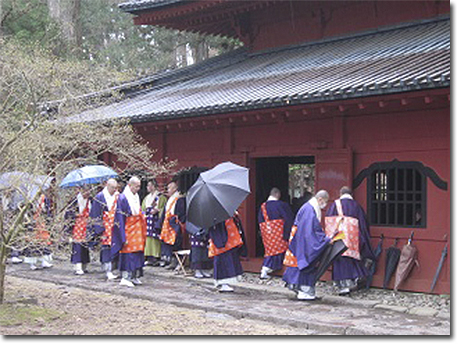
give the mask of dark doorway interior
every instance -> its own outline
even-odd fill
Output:
[[[314,165],[314,157],[310,156],[302,156],[300,157],[280,157],[256,158],[256,203],[255,205],[257,214],[262,203],[267,200],[271,188],[276,187],[280,189],[282,194],[281,200],[282,200],[292,205],[292,200],[299,192],[294,189],[298,187],[294,182],[296,165],[298,170],[303,169],[305,174],[312,174],[311,170]],[[264,254],[264,247],[259,233],[258,222],[256,228],[256,257],[262,257]],[[313,189],[313,176],[310,180],[307,175],[307,178],[302,179]]]

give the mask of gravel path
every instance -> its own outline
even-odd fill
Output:
[[[396,292],[392,290],[385,290],[377,288],[371,288],[368,290],[361,290],[353,292],[347,298],[355,300],[368,300],[379,301],[387,305],[404,306],[409,308],[418,307],[429,307],[442,312],[450,313],[450,295],[437,295],[421,293],[403,292],[402,291]],[[273,277],[269,280],[259,280],[259,274],[245,273],[242,280],[243,282],[255,285],[267,285],[273,287],[284,287],[285,284],[280,277]],[[337,295],[336,289],[334,287],[331,282],[317,282],[317,293],[323,295]]]

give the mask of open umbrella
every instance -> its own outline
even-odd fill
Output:
[[[401,253],[399,262],[396,273],[394,290],[397,291],[402,282],[404,282],[407,278],[415,264],[418,265],[418,259],[417,261],[418,251],[417,247],[412,244],[413,236],[413,232],[412,232],[407,244],[403,247]]]
[[[230,162],[226,162],[218,165],[212,169],[201,173],[199,177],[192,187],[187,191],[187,220],[197,226],[204,228],[208,228],[216,224],[224,221],[233,216],[235,211],[250,192],[249,179],[249,170]]]
[[[101,182],[118,176],[116,172],[110,168],[102,165],[90,165],[74,170],[67,174],[60,184],[62,188],[83,186],[89,184],[93,184]]]
[[[384,239],[384,235],[382,234],[379,242],[377,247],[374,252],[375,258],[371,265],[368,269],[368,275],[366,281],[366,289],[370,288],[373,278],[373,277],[376,272],[377,263],[380,255],[381,255],[382,251],[382,247]]]
[[[399,260],[401,253],[400,249],[396,247],[398,239],[399,238],[395,238],[395,240],[394,245],[388,248],[386,252],[386,262],[384,280],[383,285],[383,289],[386,289],[392,276],[396,270]]]
[[[10,205],[16,208],[18,204],[26,199],[30,201],[34,198],[37,192],[49,188],[54,178],[44,175],[37,175],[24,172],[15,171],[1,174],[0,177],[0,191],[4,190],[8,190],[12,192]]]

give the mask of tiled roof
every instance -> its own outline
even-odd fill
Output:
[[[132,1],[125,2],[118,5],[121,10],[128,12],[135,12],[142,11],[150,9],[163,7],[185,1],[186,0],[134,0]]]
[[[450,86],[450,18],[444,18],[374,32],[256,53],[248,53],[243,49],[207,60],[199,64],[146,78],[139,83],[151,86],[131,95],[119,102],[79,114],[81,120],[92,120],[127,117],[134,122],[185,118],[216,114],[345,99]]]

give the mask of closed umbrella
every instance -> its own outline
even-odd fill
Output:
[[[403,248],[400,257],[398,266],[396,271],[395,282],[394,290],[397,291],[399,286],[406,280],[409,275],[415,264],[418,265],[418,259],[417,261],[418,251],[417,247],[412,244],[413,236],[413,231],[407,243]]]
[[[342,239],[338,240],[331,244],[328,244],[321,256],[317,265],[316,278],[315,280],[319,280],[329,267],[333,263],[335,259],[342,255],[348,248],[344,243]]]
[[[370,288],[373,278],[373,277],[376,272],[377,263],[380,255],[381,255],[384,238],[384,235],[381,235],[381,237],[377,247],[374,252],[375,259],[372,263],[368,270],[368,275],[366,281],[366,289]]]
[[[439,275],[445,260],[447,255],[448,245],[449,244],[446,244],[442,252],[441,258],[440,259],[439,264],[432,282],[430,290],[431,293],[434,289],[436,284],[439,277]]]
[[[398,239],[396,238],[393,246],[389,247],[386,252],[386,262],[384,280],[383,285],[383,289],[386,289],[392,276],[396,270],[399,260],[401,253],[400,249],[396,247]]]
[[[74,170],[67,174],[60,184],[60,187],[64,188],[71,187],[78,187],[86,185],[91,184],[99,183],[118,176],[116,172],[110,168],[102,165],[89,165],[78,169]]]
[[[250,192],[249,179],[249,170],[230,162],[226,162],[218,165],[212,169],[201,173],[199,177],[192,187],[187,191],[187,220],[195,225],[206,229],[216,224],[224,221],[233,216],[236,210]]]

